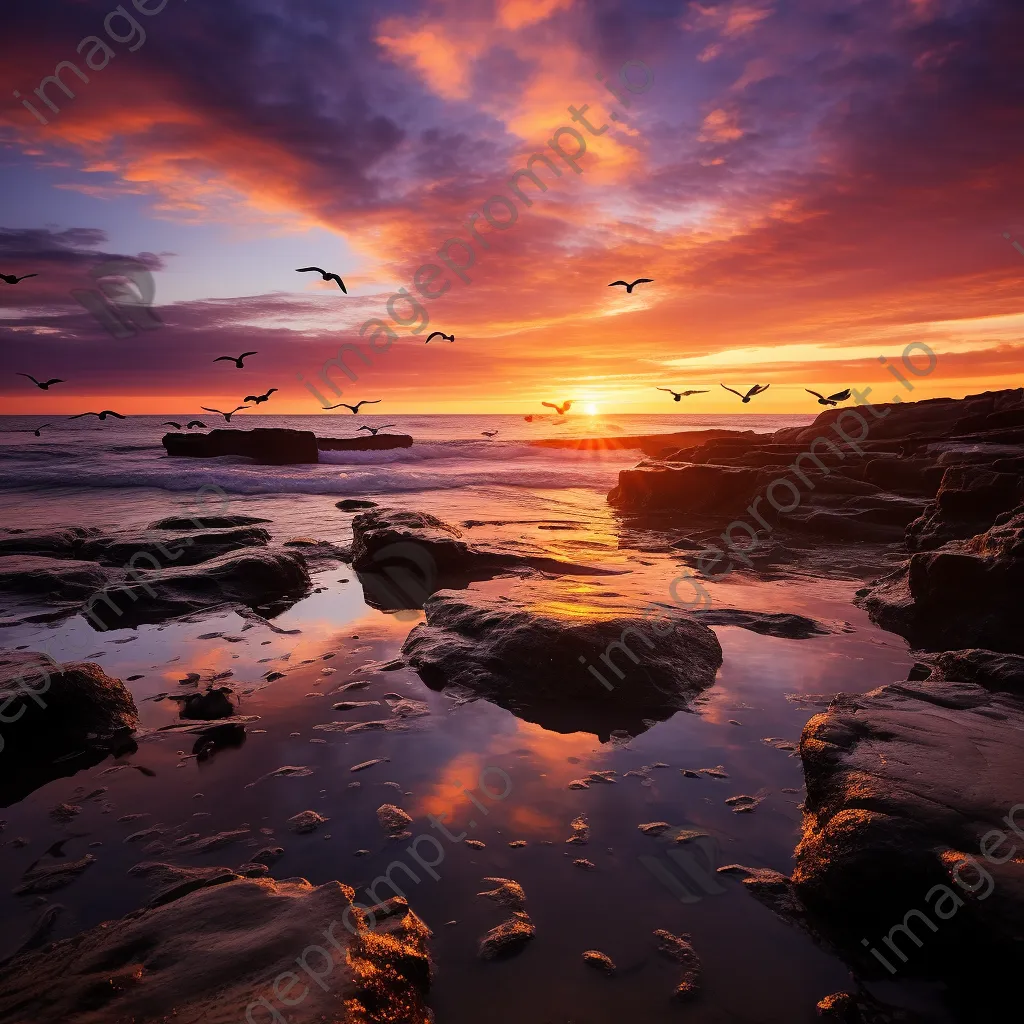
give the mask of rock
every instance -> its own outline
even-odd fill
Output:
[[[234,515],[199,515],[195,517],[169,517],[153,523],[148,526],[149,530],[184,531],[226,529],[258,525],[272,522],[268,519],[240,514]]]
[[[511,910],[525,910],[526,895],[521,885],[513,880],[500,877],[485,877],[482,881],[495,884],[496,888],[478,893],[477,896],[487,898]]]
[[[994,524],[988,531],[965,541],[953,541],[936,550],[916,552],[903,567],[874,582],[857,600],[877,623],[906,637],[913,645],[928,649],[975,647],[1024,654],[1024,635],[1017,626],[1016,602],[1024,579],[1024,505]]]
[[[588,843],[590,834],[590,828],[585,815],[579,815],[571,821],[569,826],[572,834],[566,841],[567,844],[584,845]]]
[[[233,691],[228,687],[210,688],[204,693],[193,693],[185,696],[180,711],[180,717],[186,719],[213,720],[231,717],[237,712],[237,704],[231,699],[230,695]]]
[[[989,691],[974,683],[928,681],[888,685],[859,697],[839,695],[828,710],[807,722],[801,742],[807,790],[803,838],[797,849],[793,879],[797,894],[816,916],[823,931],[854,960],[878,973],[878,963],[861,944],[861,937],[883,936],[869,941],[903,971],[961,978],[949,982],[983,992],[1020,966],[1024,912],[1024,864],[1018,859],[999,860],[1024,837],[1024,804],[1019,803],[1019,769],[1024,760],[1024,704],[1010,694]],[[901,922],[912,924],[921,942],[899,935]],[[893,940],[899,955],[886,945],[886,936]],[[985,898],[996,888],[998,899]]]
[[[386,763],[390,761],[390,758],[375,758],[350,767],[349,772],[355,772],[362,771],[381,763]],[[369,703],[377,703],[375,702],[355,702],[356,704]],[[335,705],[336,710],[340,705]]]
[[[169,536],[164,532],[148,531],[140,533],[128,532],[94,538],[84,543],[81,550],[82,556],[102,564],[120,566],[131,569],[177,568],[199,564],[226,553],[252,547],[267,546],[271,535],[263,528],[256,526],[245,526],[228,529],[188,533],[184,536]]]
[[[162,906],[139,911],[21,957],[0,968],[0,1017],[9,1020],[31,1019],[34,1024],[88,1024],[100,1020],[158,1024],[172,1008],[176,1018],[200,1021],[288,1020],[290,1024],[343,1019],[364,1022],[386,1019],[404,1024],[427,1024],[432,1018],[425,1001],[431,970],[427,948],[428,928],[409,910],[379,918],[370,931],[360,910],[352,910],[353,889],[334,881],[315,887],[305,880],[235,879],[190,892]],[[354,918],[355,935],[341,923]],[[311,944],[327,951],[322,956]]]
[[[380,434],[376,436],[339,439],[335,438],[317,438],[317,447],[322,451],[350,451],[387,450],[397,448],[405,448],[413,446],[412,436],[399,434],[389,435]]]
[[[663,719],[687,705],[689,699],[713,684],[723,654],[713,631],[683,614],[672,619],[672,628],[640,618],[634,609],[611,606],[590,608],[580,603],[578,595],[554,582],[503,581],[501,588],[474,585],[464,592],[442,591],[425,601],[426,623],[411,630],[401,652],[430,688],[456,687],[484,697],[554,731],[569,732],[587,728],[601,736],[628,725],[642,732],[644,719]],[[561,616],[550,609],[571,606],[575,614]],[[592,661],[604,674],[595,676],[583,666]]]
[[[67,606],[81,601],[123,574],[109,572],[93,562],[64,558],[55,558],[36,555],[5,555],[0,558],[0,591],[37,598],[52,606]]]
[[[790,639],[807,639],[815,636],[824,635],[837,631],[816,620],[795,613],[746,611],[737,609],[721,608],[709,608],[688,613],[694,618],[707,625],[736,626],[764,635]]]
[[[271,607],[280,611],[304,596],[310,588],[310,578],[303,556],[293,552],[248,549],[216,557],[199,566],[138,571],[135,581],[108,587],[93,594],[81,611],[94,628],[101,631],[157,622],[226,604],[238,604],[253,608]]]
[[[598,970],[608,976],[613,975],[616,970],[616,966],[612,960],[605,954],[596,950],[587,950],[582,954],[582,958],[585,964]]]
[[[275,465],[317,463],[319,459],[317,438],[312,432],[279,428],[257,428],[252,430],[232,429],[215,429],[207,433],[167,433],[161,442],[170,457],[213,458],[224,456],[239,456],[251,458],[260,464]]]
[[[757,492],[760,475],[758,470],[749,468],[700,465],[685,465],[675,468],[659,465],[619,471],[618,485],[607,495],[609,503],[620,508],[634,510],[669,509],[681,513],[722,515],[732,517],[742,513]]]
[[[408,835],[407,826],[413,821],[412,817],[400,808],[392,804],[382,804],[376,811],[378,821],[382,828],[388,833],[390,838],[403,838]]]
[[[357,511],[379,507],[373,501],[358,499],[344,499],[336,503],[336,507],[343,511]]]
[[[528,915],[522,911],[515,911],[512,916],[487,932],[480,941],[479,957],[487,960],[515,955],[523,949],[527,942],[535,937],[536,929]]]
[[[46,894],[67,886],[97,860],[92,854],[86,854],[82,858],[72,861],[63,860],[51,865],[34,864],[26,870],[19,885],[12,890],[15,895]]]
[[[138,725],[138,712],[131,694],[122,682],[105,674],[99,666],[89,663],[70,663],[59,665],[45,654],[22,651],[0,650],[0,710],[11,724],[4,724],[0,761],[0,806],[10,806],[40,786],[98,763],[117,745],[133,750],[130,734]]]
[[[429,514],[393,508],[376,508],[353,517],[352,565],[364,587],[364,597],[371,606],[387,610],[423,607],[424,599],[444,585],[463,586],[474,580],[489,579],[503,570],[528,567],[555,574],[586,575],[615,574],[608,570],[566,562],[541,554],[510,548],[481,548],[464,541],[460,530]]]
[[[661,821],[637,825],[637,827],[643,834],[653,836],[659,836],[672,827],[668,822]]]
[[[755,795],[738,795],[726,799],[725,803],[732,808],[734,813],[749,813],[755,810],[766,797],[768,795],[762,791]]]
[[[482,849],[486,848],[486,844],[484,842],[477,840],[468,839],[464,841],[466,846],[475,849]]]
[[[1024,656],[1005,654],[979,649],[968,649],[942,652],[928,657],[929,674],[922,677],[934,681],[949,681],[975,683],[988,689],[1010,691],[1024,696]]]
[[[665,930],[659,929],[653,933],[658,940],[658,951],[683,966],[682,977],[674,994],[677,999],[684,1000],[692,998],[699,990],[701,984],[702,970],[700,961],[691,943],[691,937],[687,934],[677,936]]]
[[[92,527],[64,527],[41,533],[35,533],[28,531],[0,531],[0,556],[17,555],[39,556],[53,558],[78,559],[84,542],[99,535],[101,531]]]
[[[589,870],[595,870],[596,866],[593,861],[583,858],[580,858],[573,860],[572,864],[582,869]]]
[[[316,812],[311,810],[307,810],[294,815],[286,821],[291,831],[301,834],[311,833],[327,822],[329,819],[320,815]]]

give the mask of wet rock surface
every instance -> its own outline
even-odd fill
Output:
[[[276,465],[317,463],[319,459],[317,439],[313,432],[279,428],[257,428],[252,430],[234,429],[215,429],[207,433],[192,432],[188,434],[173,432],[163,435],[162,444],[170,457],[213,458],[225,456],[238,456],[250,458],[261,464]]]
[[[355,911],[356,935],[341,924],[342,916],[352,907],[353,889],[334,881],[315,887],[305,880],[241,879],[225,871],[225,881],[182,892],[176,898],[22,956],[0,968],[0,1016],[8,1020],[30,1019],[38,1024],[94,1024],[97,1020],[154,1022],[175,1018],[212,1021],[245,1020],[248,1013],[269,1018],[285,1009],[292,1024],[309,1024],[330,1019],[425,1024],[431,1016],[424,1000],[432,977],[427,942],[430,932],[406,905],[379,919],[371,932]],[[303,1000],[281,1004],[273,980],[312,942],[326,949],[330,962],[318,956],[308,961],[324,983],[310,984]]]
[[[475,585],[465,591],[442,591],[425,601],[426,623],[413,629],[402,648],[404,656],[431,688],[458,687],[512,709],[519,716],[560,732],[591,727],[601,735],[628,724],[638,728],[643,711],[661,719],[686,706],[689,699],[713,684],[723,653],[711,629],[682,615],[652,623],[633,612],[595,609],[590,616],[578,603],[573,614],[560,617],[548,610],[558,604],[559,591],[547,582],[520,581],[493,591]],[[597,666],[605,681],[587,671],[586,662]]]
[[[138,725],[137,707],[128,688],[118,679],[110,677],[97,665],[89,663],[58,663],[42,653],[0,650],[0,708],[10,723],[3,726],[3,759],[0,763],[0,806],[8,806],[50,780],[72,775],[80,769],[98,762],[119,746],[132,748],[131,733]]]

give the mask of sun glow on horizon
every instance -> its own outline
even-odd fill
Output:
[[[587,415],[591,416],[595,416],[599,414],[599,410],[596,403],[591,402],[584,405],[584,411]]]

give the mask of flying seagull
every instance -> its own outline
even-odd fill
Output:
[[[804,390],[816,397],[819,405],[826,406],[837,406],[839,402],[847,401],[851,396],[851,389],[846,389],[830,396],[826,397],[810,389]]]
[[[751,398],[767,390],[770,385],[755,385],[744,395],[737,391],[722,384],[722,387],[741,398],[742,402],[745,404],[750,402]]]
[[[14,285],[26,279],[38,276],[38,274],[34,273],[20,276],[4,274],[0,274],[0,280],[1,280],[10,285]]]
[[[124,421],[127,417],[111,410],[104,410],[98,413],[96,412],[88,412],[70,417],[68,419],[75,419],[90,416],[96,416],[103,422],[109,415]]]
[[[489,437],[491,439],[499,433],[499,431],[496,430],[492,431],[482,431],[480,435]]]
[[[198,427],[206,429],[206,425],[201,421],[197,420],[194,420],[187,423],[186,429],[190,429],[194,427]]]
[[[342,407],[348,408],[353,414],[357,414],[360,407],[364,404],[378,404],[383,400],[362,400],[355,405],[355,406],[344,403],[340,403],[332,406],[325,407],[326,410],[331,410]]]
[[[37,437],[41,437],[41,430],[52,425],[48,422],[47,424],[43,424],[34,429],[24,429],[12,431],[12,432],[23,433],[32,433]]]
[[[247,402],[255,402],[257,405],[268,401],[271,394],[279,390],[276,388],[271,388],[265,394],[258,396],[248,396],[242,401]]]
[[[182,429],[182,424],[172,421],[165,421],[162,425],[170,426],[178,430]]]
[[[455,342],[455,335],[447,335],[440,331],[434,331],[426,339],[425,343],[429,343],[433,338],[438,337],[449,342]]]
[[[705,390],[689,390],[679,393],[675,392],[671,389],[658,387],[657,390],[667,392],[672,394],[675,402],[680,402],[682,397],[688,397],[697,394],[708,392]]]
[[[39,381],[31,375],[19,372],[18,375],[24,376],[33,381],[33,382],[40,390],[48,390],[51,385],[66,382],[60,379],[51,379],[45,382],[41,382]]]
[[[233,361],[238,369],[244,368],[243,362],[246,357],[257,354],[254,350],[249,352],[244,352],[238,357],[224,356],[218,357],[213,361]]]
[[[299,268],[296,272],[304,273],[309,272],[315,272],[319,273],[324,281],[336,281],[343,293],[347,294],[347,289],[344,283],[338,274],[328,272],[318,267],[309,267],[305,268]]]
[[[245,405],[234,408],[231,412],[226,412],[212,408],[206,407],[200,407],[205,411],[213,413],[217,413],[224,416],[226,422],[230,422],[232,415],[243,409],[248,409],[249,407]]]
[[[620,285],[625,287],[628,294],[631,294],[637,285],[643,283],[653,283],[653,279],[647,279],[641,278],[629,283],[623,280],[619,280],[608,285],[610,287]]]
[[[560,405],[546,402],[541,402],[542,406],[554,409],[559,416],[563,416],[571,407],[573,401],[569,400]]]
[[[370,431],[373,436],[377,435],[378,431],[391,427],[395,427],[395,424],[388,424],[378,427],[374,427],[366,425],[362,425],[357,429]]]

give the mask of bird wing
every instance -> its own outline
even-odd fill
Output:
[[[684,396],[687,396],[704,393],[709,393],[705,390],[691,390],[683,392]]]
[[[443,333],[439,331],[433,331],[427,338],[425,343],[429,343],[432,338],[439,336],[443,338],[445,337]]]
[[[670,393],[674,395],[677,393],[670,389],[658,387],[657,390],[658,390]],[[690,392],[686,392],[687,394]]]
[[[829,400],[836,401],[845,401],[850,398],[852,389],[846,389],[830,396],[829,395]]]
[[[236,362],[235,357],[225,356],[220,357],[216,357],[214,361],[229,361]]]
[[[724,385],[720,385],[726,390],[742,398],[746,396],[737,391]]]
[[[31,380],[38,385],[39,383],[33,376],[25,373],[18,372],[17,375],[24,376]]]
[[[560,410],[558,406],[554,404],[546,402],[541,402],[542,406],[554,409],[557,411]]]
[[[379,430],[397,426],[396,424],[387,424],[385,425],[381,425],[383,426],[376,428]]]
[[[216,413],[221,415],[225,415],[222,411],[214,408],[208,407],[200,407],[205,411]]]
[[[237,358],[240,360],[252,355],[259,354],[255,351],[248,351],[243,353]]]
[[[571,407],[573,403],[572,400],[564,402],[562,407],[563,411],[568,411]]]
[[[126,416],[120,414],[114,411],[110,410],[104,410],[100,415],[110,415],[116,418],[121,420],[126,419]]]
[[[634,287],[638,284],[643,283],[653,283],[653,279],[646,279],[642,278],[634,281],[630,287]]]
[[[608,285],[610,287],[620,285],[624,286],[628,288],[631,287],[628,283],[622,280],[617,281],[613,282]]]
[[[274,388],[270,388],[266,394],[266,397],[269,397],[269,395],[278,391],[280,389]]]
[[[245,402],[258,402],[259,400],[257,396],[247,396],[242,400]]]
[[[770,386],[770,384],[766,384],[764,385],[756,385],[754,391],[753,389],[753,394],[759,394],[767,390]]]
[[[243,406],[239,406],[232,410],[232,414],[236,413],[238,411],[244,410],[249,408],[248,406],[244,405]]]
[[[308,267],[304,268],[298,268],[295,272],[317,272],[322,275],[326,273],[325,271],[318,267]]]
[[[357,405],[357,407],[363,404],[380,404],[381,400],[361,400]]]
[[[360,430],[372,430],[372,428],[366,425],[362,425],[357,429]]]
[[[338,274],[328,274],[327,277],[336,281],[343,293],[347,294],[347,289],[343,281]]]
[[[47,387],[57,383],[65,382],[61,379],[51,379],[45,382],[45,384]]]
[[[331,410],[336,409],[342,407],[353,408],[345,403],[337,403],[339,404],[324,407],[325,410]]]
[[[97,416],[100,414],[93,412],[86,412],[88,413],[79,414],[68,418],[73,419],[82,418],[91,415]]]
[[[813,390],[804,388],[806,392],[811,394],[818,398],[818,399],[823,400],[824,396]]]

